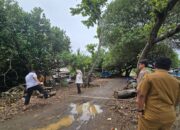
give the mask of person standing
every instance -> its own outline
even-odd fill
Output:
[[[77,73],[76,77],[76,81],[75,82],[77,86],[77,90],[78,94],[81,94],[81,87],[80,89],[81,85],[82,83],[83,85],[83,76],[81,70],[77,70],[76,73]]]
[[[138,87],[137,94],[137,103],[139,116],[138,123],[138,130],[170,130],[176,118],[176,106],[180,101],[180,82],[175,78],[168,73],[168,69],[169,71],[171,64],[171,60],[168,58],[162,57],[158,59],[157,60],[155,64],[156,69],[154,73],[145,75]]]
[[[139,84],[144,76],[150,72],[147,70],[148,64],[148,62],[145,58],[143,61],[142,59],[139,63],[138,68],[140,72],[139,73],[137,77],[137,84]]]
[[[37,75],[34,69],[30,69],[32,70],[27,74],[25,78],[26,84],[26,93],[24,105],[23,110],[26,110],[28,105],[29,105],[30,99],[32,94],[34,90],[38,90],[39,92],[43,94],[45,99],[48,98],[48,95],[46,91],[44,91],[44,90],[41,86],[43,83],[38,80]]]

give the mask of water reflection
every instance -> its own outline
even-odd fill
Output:
[[[78,130],[79,130],[83,124],[86,124],[89,120],[94,118],[97,114],[102,113],[103,111],[100,107],[99,105],[92,104],[88,102],[87,103],[79,104],[71,104],[70,107],[72,108],[71,113],[73,115],[77,117],[76,121],[80,122],[78,124],[80,125],[75,129]]]
[[[44,128],[35,129],[38,130],[58,130],[64,127],[67,127],[71,125],[74,121],[74,116],[70,116],[72,115],[68,116],[67,116],[59,120],[58,122],[51,124],[48,126]]]
[[[88,102],[87,103],[79,104],[81,105],[77,104],[71,104],[70,107],[72,108],[71,113],[73,115],[78,115],[78,119],[76,120],[81,121],[88,121],[93,118],[94,118],[96,114],[102,113],[103,111],[100,107],[99,105],[95,105]]]
[[[70,110],[70,115],[66,116],[58,121],[58,122],[51,124],[44,128],[36,129],[37,130],[59,130],[64,127],[68,127],[72,125],[74,122],[78,122],[78,126],[77,126],[76,130],[79,130],[83,124],[86,124],[89,120],[94,118],[97,114],[102,113],[103,111],[99,105],[93,104],[89,102],[81,104],[70,104],[71,112]]]

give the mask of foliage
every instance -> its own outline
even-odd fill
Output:
[[[163,44],[158,44],[153,47],[151,52],[149,53],[148,58],[151,63],[155,62],[155,59],[159,57],[167,57],[171,59],[172,61],[172,66],[173,68],[177,68],[179,65],[179,61],[178,54],[173,50],[171,46],[170,46],[166,43],[161,43]]]
[[[87,19],[82,21],[82,23],[88,27],[93,26],[96,24],[98,24],[99,21],[101,17],[102,13],[102,9],[106,4],[107,0],[82,0],[80,5],[79,3],[76,7],[77,8],[70,8],[72,15],[76,15],[80,14],[84,17],[87,17]]]
[[[34,8],[30,13],[26,12],[19,7],[18,3],[13,0],[0,0],[0,44],[0,70],[1,74],[4,73],[8,66],[9,61],[7,59],[12,59],[12,66],[18,73],[21,78],[27,73],[28,66],[33,66],[37,68],[42,71],[46,71],[47,72],[54,67],[59,67],[63,65],[59,64],[60,60],[58,56],[66,53],[70,53],[70,40],[64,31],[57,27],[52,27],[49,19],[47,19],[41,8]]]
[[[80,69],[81,70],[86,69],[86,70],[90,67],[91,63],[92,62],[90,57],[82,53],[78,53],[80,54],[74,54],[73,56],[73,60],[72,64],[73,68]]]
[[[151,1],[155,2],[151,5],[152,9],[151,16],[152,16],[150,22],[150,26],[151,30],[149,32],[148,39],[147,43],[142,51],[138,62],[142,59],[147,57],[149,52],[150,52],[154,45],[158,43],[159,42],[174,36],[178,34],[180,31],[180,25],[179,20],[178,20],[175,21],[170,19],[173,18],[173,20],[175,15],[175,18],[179,19],[178,13],[173,10],[179,10],[179,0],[163,0],[162,2],[154,0],[149,1],[151,2]],[[168,18],[171,22],[167,21]],[[164,25],[166,26],[163,26]]]
[[[148,1],[140,0],[133,1],[135,0],[116,0],[111,2],[103,16],[104,25],[102,31],[103,29],[103,39],[104,46],[108,48],[109,52],[107,52],[103,65],[105,67],[117,67],[120,71],[124,71],[135,67],[139,57],[139,55],[145,45],[153,25],[155,11],[153,10],[159,11],[163,9],[167,4],[167,0],[163,0],[162,2],[155,0]],[[174,45],[173,41],[180,41],[173,38],[165,41],[163,45],[158,45],[152,49],[150,53],[147,58],[151,61],[157,58],[157,56],[167,56],[172,58],[175,67],[177,64],[177,55],[173,49]],[[170,25],[177,24],[180,19],[180,17],[175,16],[179,14],[177,5],[171,13],[170,16],[163,26],[159,34],[161,35],[168,30],[175,27]],[[176,22],[172,17],[177,17]]]
[[[94,70],[99,61],[99,57],[101,49],[102,44],[102,34],[101,27],[103,24],[102,18],[103,10],[103,6],[104,8],[108,0],[82,0],[81,3],[76,6],[76,8],[71,8],[71,11],[72,15],[78,15],[80,14],[85,17],[88,17],[87,20],[82,21],[84,25],[86,25],[88,28],[95,25],[96,24],[98,25],[97,34],[97,36],[99,40],[99,42],[96,55],[96,59],[94,60],[92,65],[88,73],[87,80],[87,82],[88,86],[90,82],[90,78],[92,74],[92,73]]]
[[[95,44],[88,44],[87,46],[86,44],[86,49],[91,55],[93,58],[95,56],[96,50],[97,45]]]
[[[108,52],[103,64],[105,68],[106,67],[112,67],[112,66],[117,68],[121,71],[135,67],[136,67],[136,63],[138,58],[139,53],[143,47],[146,36],[143,32],[142,34],[143,29],[141,27],[148,21],[149,17],[147,14],[148,10],[149,9],[145,7],[145,2],[139,0],[135,1],[129,0],[128,1],[122,0],[118,0],[111,2],[103,17],[105,24],[103,31],[103,36],[104,34],[103,41],[104,45],[109,49],[109,54]]]

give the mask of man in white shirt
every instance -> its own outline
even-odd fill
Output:
[[[82,83],[83,85],[83,78],[82,80],[83,76],[81,70],[77,70],[76,81],[77,88],[78,94],[81,94],[81,88],[80,87]]]
[[[44,84],[38,80],[35,70],[32,69],[26,76],[25,78],[26,84],[26,92],[25,101],[23,109],[25,110],[27,109],[27,105],[29,104],[31,96],[34,90],[38,90],[40,93],[44,94],[44,97],[45,99],[48,98],[48,95],[43,89],[40,85]]]

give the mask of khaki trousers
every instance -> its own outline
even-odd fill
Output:
[[[147,120],[143,117],[139,117],[138,122],[138,130],[171,130],[171,128],[173,124],[173,122],[165,124],[159,122],[155,122]]]

